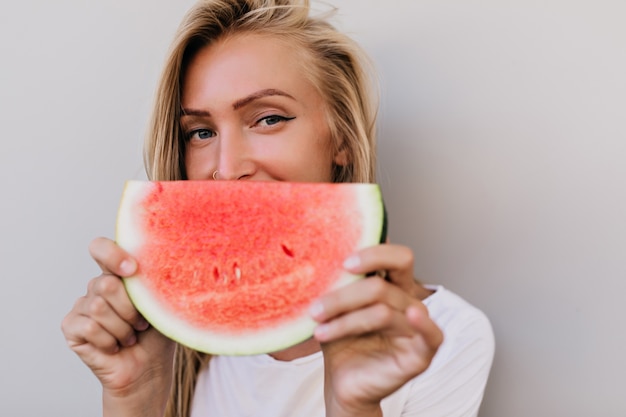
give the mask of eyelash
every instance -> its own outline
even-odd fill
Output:
[[[266,127],[270,127],[281,122],[286,122],[295,119],[295,117],[290,117],[278,115],[268,115],[258,120],[254,125],[258,125],[264,121],[266,122]],[[275,119],[276,123],[271,124],[267,124],[269,119]]]
[[[204,128],[200,128],[198,129],[194,129],[186,133],[185,134],[185,139],[186,141],[190,141],[195,135],[201,132],[210,132],[211,136],[207,138],[198,138],[201,140],[206,140],[215,137],[215,132],[209,129]]]

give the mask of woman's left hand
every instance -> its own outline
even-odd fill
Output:
[[[362,250],[347,260],[344,266],[351,273],[364,274],[376,271],[386,271],[388,280],[375,276],[360,280],[327,294],[318,300],[312,310],[313,317],[319,324],[315,331],[315,338],[321,343],[325,361],[325,395],[327,416],[381,416],[380,401],[398,389],[407,382],[427,369],[443,339],[443,334],[436,324],[430,319],[426,308],[421,301],[428,293],[413,277],[413,254],[409,248],[397,245],[384,244]]]

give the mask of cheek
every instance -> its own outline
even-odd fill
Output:
[[[331,160],[321,146],[312,146],[312,142],[301,140],[301,137],[297,139],[291,136],[288,144],[283,141],[268,143],[257,154],[257,168],[268,174],[270,178],[295,182],[327,182],[331,180]]]
[[[184,158],[186,175],[187,179],[192,180],[208,179],[212,174],[210,160],[210,156],[198,149],[194,150],[186,149]]]
[[[332,157],[328,138],[321,132],[316,132],[317,134],[309,138],[305,145],[304,144],[297,153],[299,156],[298,166],[307,181],[324,182],[328,182],[332,180]]]

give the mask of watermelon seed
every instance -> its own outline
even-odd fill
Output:
[[[239,281],[241,277],[241,270],[238,266],[236,262],[233,266],[234,266],[234,269],[236,280]]]
[[[293,258],[294,256],[294,254],[292,250],[284,244],[281,244],[281,246],[286,255]]]
[[[216,266],[215,268],[214,266],[213,271],[214,280],[217,281],[219,280],[219,275],[220,275],[218,270]]]

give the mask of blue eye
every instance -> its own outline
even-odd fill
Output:
[[[257,123],[258,124],[264,124],[267,126],[272,126],[280,123],[283,122],[295,119],[295,117],[288,117],[277,115],[272,115],[261,118]]]
[[[200,140],[204,140],[209,139],[215,136],[215,132],[211,130],[207,129],[196,129],[187,133],[187,140],[197,139]]]

